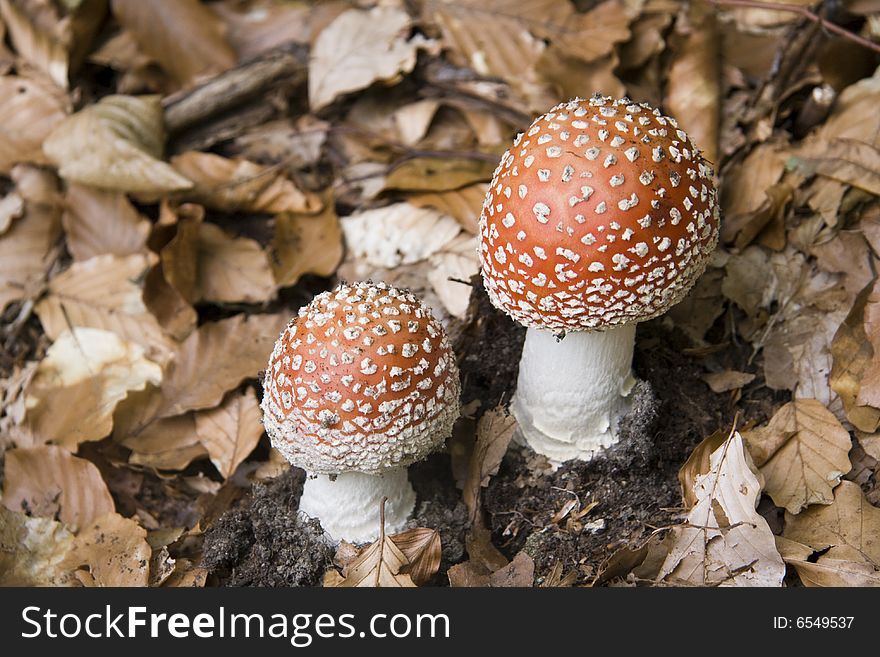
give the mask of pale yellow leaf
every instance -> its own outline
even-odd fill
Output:
[[[125,340],[138,344],[144,349],[147,357],[161,364],[166,362],[174,348],[173,342],[165,335],[157,320],[147,309],[142,299],[142,291],[139,283],[156,256],[136,254],[126,256],[106,255],[98,256],[74,264],[49,282],[48,293],[35,307],[48,337],[55,339],[72,327],[89,327],[113,332]]]
[[[379,267],[394,267],[401,264],[410,264],[424,259],[439,251],[459,233],[459,225],[453,218],[428,208],[417,208],[405,202],[361,212],[341,219],[340,221],[349,251],[357,257]],[[425,235],[431,235],[431,240],[425,240]]]
[[[415,64],[417,51],[420,42],[418,38],[406,39],[411,23],[409,15],[401,9],[390,7],[376,7],[370,10],[352,9],[341,14],[320,33],[313,47],[309,67],[309,102],[313,111],[323,108],[340,95],[365,88],[378,81],[387,81],[412,70]]]
[[[776,548],[773,535],[766,521],[755,509],[761,494],[761,486],[740,435],[735,432],[710,455],[710,469],[706,474],[696,476],[693,490],[696,502],[688,515],[686,523],[675,527],[670,538],[669,552],[659,572],[658,579],[670,584],[733,586],[781,586],[785,575],[785,566]]]
[[[60,522],[45,518],[28,517],[23,513],[15,513],[0,505],[0,586],[55,586],[72,585],[70,576],[64,562],[72,546],[74,538],[72,533]]]
[[[114,407],[131,390],[141,389],[148,383],[158,384],[163,376],[160,366],[145,358],[141,346],[124,340],[114,333],[94,328],[79,327],[61,334],[47,352],[27,390],[26,406],[29,427],[40,442],[52,441],[72,451],[81,442],[100,439],[110,434]]]
[[[852,445],[849,434],[831,412],[819,401],[812,399],[797,399],[781,407],[766,426],[743,433],[750,451],[766,480],[765,489],[776,504],[795,514],[810,504],[830,504],[833,499],[832,491],[843,475],[851,469],[848,453]]]
[[[97,187],[133,193],[158,194],[190,188],[193,184],[161,160],[165,138],[162,109],[157,96],[136,96],[109,95],[69,117],[56,126],[43,143],[43,150],[50,160],[58,166],[60,175],[67,180]]]

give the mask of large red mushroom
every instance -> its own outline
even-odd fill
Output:
[[[492,303],[528,329],[512,408],[527,443],[556,465],[570,459],[587,460],[617,441],[617,421],[626,410],[634,380],[631,371],[636,323],[656,317],[681,300],[704,270],[718,237],[720,220],[712,169],[676,121],[645,104],[597,95],[587,100],[576,99],[559,105],[536,119],[503,156],[488,190],[480,220],[480,254],[484,284]]]

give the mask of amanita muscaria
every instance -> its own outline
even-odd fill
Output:
[[[571,459],[587,459],[616,442],[617,422],[628,406],[628,396],[634,382],[631,371],[636,323],[656,317],[681,300],[704,270],[718,237],[720,220],[712,169],[676,121],[645,104],[597,95],[588,100],[577,99],[559,105],[537,118],[502,157],[486,196],[480,222],[480,254],[485,288],[494,305],[528,328],[512,409],[528,444],[555,464]]]
[[[406,468],[443,444],[459,414],[460,383],[454,355],[442,327],[413,294],[382,283],[360,282],[342,285],[319,295],[299,311],[277,340],[264,378],[263,421],[273,446],[291,463],[309,472],[300,503],[300,511],[319,520],[332,539],[359,543],[373,540],[378,534],[378,515],[381,498],[388,497],[385,509],[386,530],[391,533],[402,528],[415,506],[415,493],[408,480]]]

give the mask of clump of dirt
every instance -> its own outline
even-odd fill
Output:
[[[468,512],[450,474],[452,470],[449,454],[437,453],[424,460],[409,467],[409,477],[417,494],[417,504],[413,519],[409,522],[408,527],[425,527],[437,530],[440,535],[442,552],[440,568],[433,584],[448,584],[446,573],[449,567],[465,559],[465,537],[468,527]]]
[[[202,564],[217,577],[221,586],[309,586],[319,584],[331,560],[333,551],[323,538],[323,532],[317,520],[304,521],[297,512],[304,480],[304,471],[292,468],[282,475],[254,485],[250,494],[244,498],[242,504],[226,512],[206,531]]]
[[[590,462],[567,462],[554,473],[536,474],[534,453],[526,447],[509,449],[497,476],[492,479],[484,497],[495,543],[510,557],[523,548],[534,558],[539,582],[558,561],[566,574],[575,571],[578,583],[592,580],[603,562],[618,548],[644,539],[653,529],[674,524],[681,501],[677,472],[695,446],[715,429],[731,424],[734,411],[724,396],[714,394],[700,378],[702,369],[685,351],[687,339],[654,321],[639,326],[633,370],[641,381],[634,393],[632,409],[621,425],[621,442]],[[550,521],[573,498],[577,503],[567,516]],[[572,518],[572,513],[594,502],[596,506],[581,518]]]

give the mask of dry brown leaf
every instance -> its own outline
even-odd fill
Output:
[[[737,222],[739,215],[749,215],[757,212],[765,202],[766,195],[765,191],[780,180],[784,170],[784,155],[775,144],[765,143],[755,147],[738,166],[731,169],[725,177],[721,195],[725,221]]]
[[[851,469],[848,453],[852,445],[849,434],[831,412],[819,401],[812,399],[796,399],[780,408],[766,426],[742,433],[749,446],[749,450],[765,478],[765,490],[777,505],[795,514],[810,504],[830,504],[833,499],[832,491],[842,476]]]
[[[685,19],[680,18],[676,24],[678,37],[669,73],[666,95],[669,113],[676,118],[679,124],[695,142],[709,162],[718,163],[719,134],[722,85],[720,48],[721,40],[716,19],[716,8],[700,3],[689,4]]]
[[[455,218],[464,229],[474,235],[478,234],[478,225],[481,209],[488,187],[488,183],[477,183],[459,189],[442,192],[428,192],[407,197],[407,201],[417,207],[430,207]]]
[[[671,584],[734,586],[781,586],[785,575],[785,566],[776,549],[773,535],[766,521],[755,509],[761,494],[761,485],[755,473],[741,436],[734,431],[729,438],[710,455],[710,472],[695,478],[694,492],[696,503],[689,513],[686,524],[674,527],[669,540],[669,552],[659,572],[658,580]]]
[[[458,234],[460,229],[458,223],[450,217],[432,209],[415,207],[407,203],[397,203],[384,207],[365,211],[339,219],[350,254],[375,266],[389,268],[404,264],[411,264],[427,258],[444,247]],[[425,235],[431,235],[431,240],[425,240]]]
[[[136,96],[109,95],[67,118],[55,127],[43,143],[43,151],[53,163],[59,166],[59,174],[67,180],[96,187],[134,193],[160,194],[192,187],[192,183],[161,160],[165,137],[160,99],[155,96]]]
[[[711,469],[711,455],[729,438],[730,432],[718,430],[700,442],[693,450],[684,464],[679,470],[678,477],[685,509],[689,510],[695,506],[698,500],[695,493],[697,477],[706,475]]]
[[[835,335],[831,345],[833,364],[829,379],[832,389],[840,396],[848,420],[860,431],[874,433],[880,426],[880,409],[859,401],[863,378],[873,362],[874,348],[867,337],[865,322],[866,308],[869,298],[875,297],[875,306],[877,293],[875,289],[878,284],[874,283],[869,285],[857,296],[852,308]]]
[[[755,379],[755,375],[750,373],[742,372],[731,370],[727,370],[720,372],[715,372],[702,374],[701,377],[715,393],[723,393],[741,388]]]
[[[444,39],[444,45],[451,49],[448,57],[454,63],[471,68],[481,75],[497,77],[517,84],[530,77],[528,73],[534,66],[546,46],[535,32],[548,31],[562,32],[562,27],[574,10],[569,3],[556,0],[542,0],[525,3],[514,0],[432,0],[426,3],[425,11],[440,28]]]
[[[23,217],[24,209],[24,200],[17,191],[13,191],[4,196],[0,201],[0,236],[2,236],[9,228],[14,220]]]
[[[616,0],[605,0],[586,13],[576,13],[567,19],[559,30],[551,29],[545,33],[539,29],[538,34],[549,35],[555,45],[561,49],[567,56],[575,57],[587,62],[593,61],[609,54],[617,43],[627,41],[630,36],[630,20],[629,11],[625,4]]]
[[[270,300],[275,294],[275,284],[267,255],[256,241],[249,238],[228,236],[219,226],[205,222],[198,225],[196,287],[193,301],[258,303]]]
[[[175,345],[164,333],[156,318],[148,311],[142,299],[142,291],[138,284],[156,257],[139,254],[126,256],[104,255],[73,264],[64,272],[55,277],[49,282],[47,295],[37,304],[35,309],[48,336],[54,340],[72,327],[87,327],[111,331],[127,341],[140,345],[149,359],[161,364],[166,363]]]
[[[392,7],[376,7],[370,10],[351,9],[341,14],[320,33],[312,49],[309,67],[309,102],[313,111],[321,109],[343,94],[363,89],[378,81],[389,81],[401,74],[410,72],[415,65],[417,50],[425,41],[421,38],[406,39],[412,21],[405,11]]]
[[[864,311],[864,333],[869,343],[874,355],[880,355],[880,282],[876,282],[865,302]],[[864,372],[856,401],[861,405],[869,405],[880,409],[880,361],[875,357],[870,360]]]
[[[190,85],[201,77],[215,74],[232,67],[236,62],[236,55],[223,36],[221,23],[208,7],[197,0],[113,0],[112,10],[119,23],[134,36],[141,50],[157,62],[181,85]]]
[[[787,545],[783,555],[796,569],[804,584],[808,586],[880,586],[880,510],[868,503],[858,484],[843,480],[835,490],[833,503],[828,506],[814,507],[796,516],[787,514],[783,537],[797,545]]]
[[[483,527],[475,526],[468,533],[466,544],[469,557],[467,561],[450,567],[447,574],[452,587],[531,587],[534,580],[534,561],[524,552],[519,552],[510,563],[491,543],[491,533]]]
[[[517,427],[516,419],[511,415],[501,405],[486,412],[480,419],[477,425],[476,439],[469,464],[468,474],[463,487],[463,500],[469,511],[471,522],[476,522],[481,509],[480,504],[482,488],[488,485],[491,476],[496,474],[506,451]]]
[[[61,232],[59,212],[52,207],[26,203],[24,216],[13,221],[11,227],[4,234],[0,235],[0,311],[11,301],[36,297],[42,285],[46,271],[53,257],[53,246]]]
[[[157,412],[158,417],[171,417],[192,410],[212,408],[220,403],[226,392],[236,387],[246,378],[255,378],[265,367],[275,341],[289,319],[283,315],[253,314],[248,316],[237,315],[228,319],[203,324],[181,344],[167,372],[162,385],[162,403]]]
[[[137,211],[123,193],[105,191],[75,184],[70,184],[65,195],[65,210],[62,221],[67,238],[67,246],[75,260],[87,260],[93,256],[109,254],[123,256],[141,252],[145,249],[146,241],[151,228],[150,222]]]
[[[179,218],[176,213],[171,213],[176,226],[176,231],[173,238],[162,249],[160,253],[163,275],[168,285],[178,292],[179,296],[188,304],[193,304],[198,296],[199,227],[202,222],[202,215],[191,217],[186,216]]]
[[[441,561],[441,539],[438,531],[430,528],[416,527],[390,536],[391,541],[397,546],[407,559],[408,564],[402,571],[409,574],[416,586],[422,586],[430,582],[439,569]]]
[[[331,276],[335,271],[343,256],[342,230],[336,214],[334,205],[329,198],[325,203],[323,211],[316,215],[289,214],[285,213],[275,217],[275,229],[271,246],[270,259],[275,282],[281,287],[293,286],[305,274],[314,274],[320,276]]]
[[[465,317],[468,307],[472,288],[468,283],[473,275],[479,272],[480,266],[477,254],[477,239],[469,233],[461,232],[457,237],[444,246],[442,250],[431,255],[429,259],[431,267],[427,275],[428,280],[445,307],[450,314],[461,319]]]
[[[100,439],[110,434],[114,407],[131,390],[141,389],[148,383],[159,384],[162,374],[160,366],[145,358],[139,345],[125,341],[114,333],[98,329],[81,327],[63,333],[48,350],[28,388],[26,401],[28,425],[38,442],[54,442],[74,452],[80,442]]]
[[[59,519],[74,532],[105,514],[115,511],[113,499],[97,467],[89,461],[74,456],[58,446],[46,445],[37,447],[12,449],[6,452],[3,487],[3,504],[12,511],[26,511],[31,515]]]
[[[806,174],[816,173],[863,190],[874,195],[880,195],[880,150],[869,144],[851,139],[838,139],[827,141],[817,139],[812,141],[808,149],[801,151],[799,165]]]
[[[69,110],[69,102],[64,94],[52,86],[37,79],[8,75],[0,77],[0,150],[0,172],[7,174],[17,162],[28,162],[38,164],[48,164],[49,162],[41,147],[44,140],[60,122],[64,120]]]
[[[172,166],[195,185],[184,195],[188,198],[211,208],[226,212],[238,211],[275,214],[285,212],[314,213],[321,210],[321,199],[311,192],[303,192],[276,167],[265,167],[246,160],[232,160],[210,153],[189,151],[171,159]]]
[[[231,477],[238,466],[255,448],[263,432],[260,407],[253,390],[250,386],[243,394],[235,394],[228,396],[222,405],[215,409],[200,412],[195,414],[195,425],[197,438],[207,450],[213,463],[224,479]]]
[[[454,190],[475,183],[490,180],[496,163],[484,159],[416,157],[407,160],[393,169],[385,179],[384,188],[388,190],[421,191],[441,191]]]
[[[151,550],[146,540],[146,531],[133,520],[112,513],[103,516],[82,530],[75,538],[70,552],[65,560],[65,565],[74,572],[74,576],[85,586],[118,587],[144,587],[148,585]]]
[[[74,538],[72,533],[61,523],[47,518],[34,518],[7,510],[4,506],[0,506],[0,586],[56,586],[71,585],[70,576],[64,562],[72,546]]]
[[[200,588],[205,586],[208,573],[207,569],[197,566],[191,560],[178,558],[175,562],[175,569],[162,584],[163,587],[170,588]]]
[[[615,52],[587,63],[573,57],[567,57],[557,46],[551,46],[545,50],[537,64],[536,69],[544,83],[550,84],[555,92],[542,101],[544,105],[540,111],[544,111],[548,105],[568,99],[585,95],[585,90],[617,98],[626,94],[626,87],[614,73],[620,63]]]
[[[329,580],[325,579],[324,586],[345,588],[354,587],[413,587],[417,586],[409,575],[403,572],[409,564],[407,557],[383,531],[378,540],[370,545],[355,559],[346,566],[342,575]]]
[[[410,146],[417,144],[426,134],[440,105],[439,101],[435,99],[424,99],[398,108],[392,115],[393,120],[401,143]]]
[[[290,42],[309,44],[312,24],[315,18],[315,7],[281,0],[262,0],[258,2],[219,2],[208,5],[224,22],[226,28],[226,40],[234,49],[240,60],[249,59],[263,52]]]

